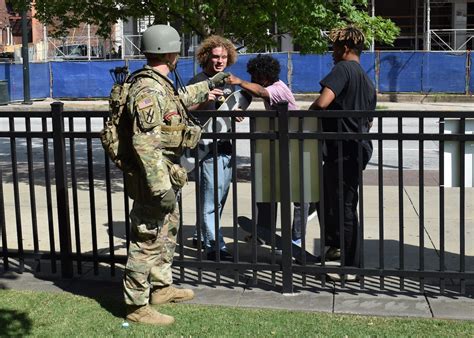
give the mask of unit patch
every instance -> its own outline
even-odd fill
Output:
[[[144,112],[145,118],[146,123],[151,124],[154,122],[155,114],[153,109],[149,109],[148,111]]]

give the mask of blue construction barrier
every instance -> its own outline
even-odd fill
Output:
[[[180,58],[179,62],[178,63],[177,71],[183,83],[185,86],[194,75],[195,61],[191,58]],[[177,83],[176,79],[174,79],[175,83]],[[199,67],[198,66],[197,71],[199,71]]]
[[[365,52],[361,54],[360,60],[360,64],[374,84],[375,86],[376,84],[376,54],[374,53],[369,52]]]
[[[331,54],[328,53],[320,55],[311,54],[303,55],[296,53],[292,53],[291,56],[292,69],[291,88],[294,93],[319,92],[321,88],[319,82],[329,72],[333,65]]]
[[[423,53],[415,52],[380,52],[378,60],[379,68],[378,90],[381,92],[422,92],[423,64]]]
[[[466,53],[423,53],[423,65],[422,92],[427,93],[435,92],[452,93],[457,93],[461,94],[466,92]]]
[[[319,92],[321,89],[319,82],[330,72],[334,65],[331,52],[320,55],[308,54],[310,55],[301,55],[296,53],[292,53],[291,56],[292,69],[293,69],[292,75],[291,88],[294,93]],[[374,53],[363,53],[361,56],[361,65],[375,85],[376,81],[376,73],[375,69],[376,61]]]
[[[30,75],[30,99],[43,99],[51,96],[50,89],[50,72],[49,63],[29,63]],[[23,66],[20,64],[2,63],[0,66],[0,80],[6,80],[8,83],[9,96],[11,101],[16,101],[23,100]]]
[[[474,67],[472,67],[474,60],[472,53],[469,53],[469,63],[471,66],[469,69],[469,94],[470,94],[474,93]]]
[[[146,61],[144,60],[129,60],[127,63],[128,67],[130,72],[133,72],[143,67],[146,63]]]
[[[51,62],[53,78],[52,95],[55,98],[87,98],[108,97],[113,83],[113,79],[110,73],[110,69],[125,65],[124,61],[119,60],[117,61],[101,61],[79,62]]]
[[[361,57],[362,66],[381,93],[402,92],[425,93],[459,93],[474,92],[474,70],[467,70],[467,60],[474,61],[469,53],[427,52],[364,52]],[[44,63],[30,63],[30,78],[31,98],[38,99],[50,97],[59,98],[101,98],[108,97],[113,81],[109,71],[118,66],[128,65],[131,72],[141,68],[145,64],[145,60],[108,60],[106,61],[59,61]],[[278,60],[281,66],[280,79],[291,86],[293,93],[308,93],[320,91],[319,81],[330,72],[333,66],[331,53],[301,55],[297,53],[275,53],[271,55]],[[23,76],[21,64],[2,63],[0,67],[0,80],[7,80],[11,101],[23,99]],[[178,70],[185,85],[201,69],[193,58],[180,58],[178,65]],[[240,54],[235,64],[229,67],[228,71],[245,80],[251,80],[247,70],[247,62],[258,54]]]
[[[465,93],[466,89],[466,53],[414,52],[380,52],[378,62],[380,70],[379,77],[379,92],[400,92],[429,93],[433,92],[438,93]]]

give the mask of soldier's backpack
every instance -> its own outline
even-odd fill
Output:
[[[140,73],[140,70],[130,74],[127,67],[115,67],[109,71],[114,79],[114,84],[111,90],[109,98],[109,117],[104,126],[100,134],[102,145],[107,154],[114,164],[126,174],[131,175],[138,170],[138,165],[132,145],[133,125],[129,115],[126,113],[127,107],[127,99],[130,87],[136,75]]]
[[[133,128],[133,122],[130,116],[127,112],[127,100],[130,88],[134,81],[140,77],[149,77],[154,79],[158,76],[163,77],[163,76],[142,68],[130,74],[127,67],[117,67],[109,71],[114,79],[114,84],[111,90],[109,98],[109,117],[104,126],[100,134],[102,145],[112,162],[126,174],[131,175],[140,170],[139,164],[132,144]],[[198,122],[191,114],[187,114],[192,126],[187,126],[184,143],[190,148],[194,148],[199,140],[201,133],[201,129]],[[188,111],[183,103],[180,99],[177,103],[182,105],[186,112]],[[174,88],[176,97],[178,93]]]

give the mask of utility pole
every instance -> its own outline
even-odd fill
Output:
[[[425,50],[427,51],[431,51],[431,7],[430,0],[426,0],[426,43]]]
[[[27,15],[28,11],[26,7],[22,12],[21,20],[22,34],[22,54],[23,76],[23,91],[24,97],[23,104],[32,104],[30,96],[30,84],[29,63],[28,40],[28,19]]]

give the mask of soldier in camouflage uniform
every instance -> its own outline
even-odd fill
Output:
[[[138,169],[135,173],[126,175],[125,183],[130,197],[135,201],[130,213],[131,223],[130,245],[124,278],[124,295],[127,306],[127,319],[136,322],[163,325],[168,325],[174,323],[174,318],[157,312],[150,305],[189,300],[195,296],[191,289],[179,289],[172,286],[172,272],[171,267],[176,245],[176,237],[179,225],[179,211],[177,207],[176,194],[187,181],[186,171],[177,164],[184,148],[192,148],[198,143],[200,135],[200,127],[192,123],[184,106],[190,106],[207,100],[209,91],[223,83],[228,74],[220,73],[210,79],[187,87],[183,90],[176,91],[174,85],[167,76],[176,66],[181,45],[179,34],[174,28],[164,25],[156,25],[148,28],[144,33],[142,39],[142,51],[147,59],[147,64],[131,84],[127,102],[127,112],[132,123],[132,146],[137,162]]]

